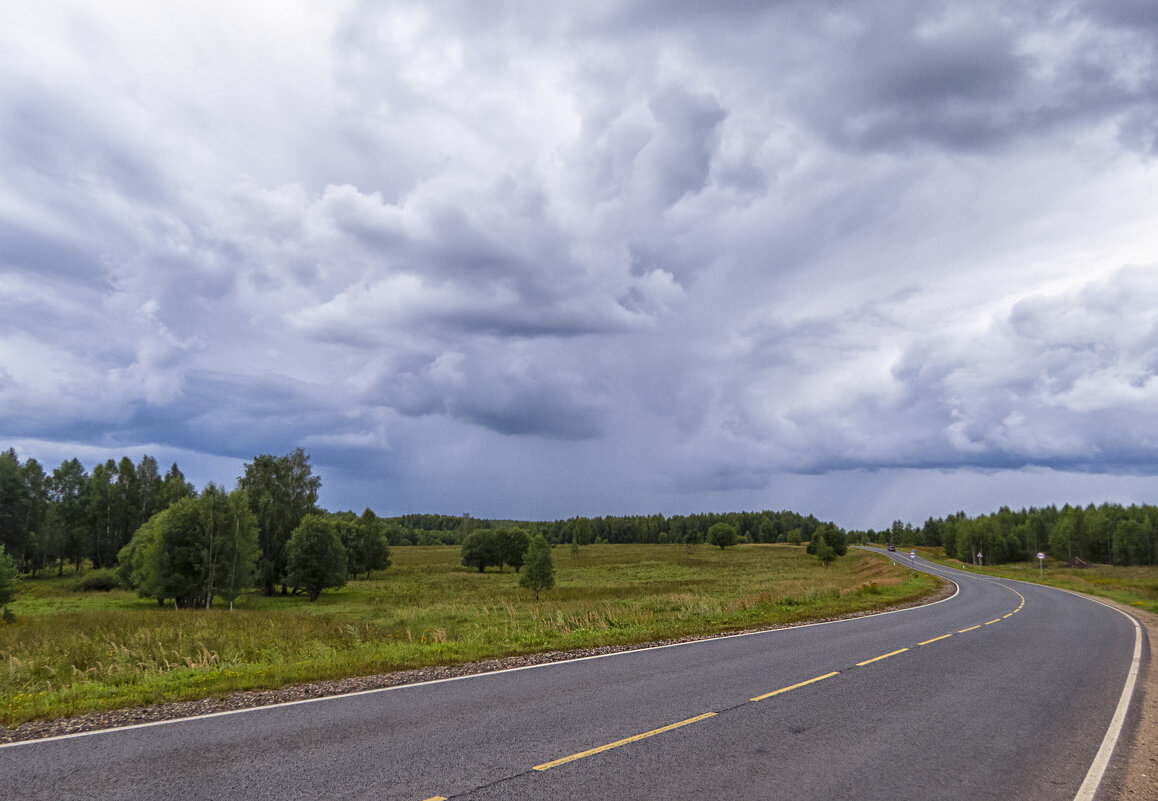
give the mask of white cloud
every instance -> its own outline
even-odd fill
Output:
[[[482,497],[472,479],[511,491],[534,477],[546,496],[575,492],[630,507],[632,498],[754,498],[777,475],[862,476],[885,469],[910,482],[920,470],[1054,467],[1093,473],[1154,472],[1156,268],[1158,252],[1155,152],[1158,60],[1152,16],[1134,5],[960,4],[660,4],[636,2],[500,14],[467,3],[398,3],[171,8],[125,1],[96,14],[80,3],[20,7],[0,39],[0,267],[0,432],[13,441],[148,443],[230,459],[309,444],[332,470],[395,482],[406,470],[445,489],[446,504]],[[467,479],[472,459],[487,459],[487,478]],[[592,459],[601,474],[566,467]]]

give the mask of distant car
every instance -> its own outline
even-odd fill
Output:
[[[889,544],[886,549],[890,552],[895,552],[896,550],[895,546],[893,544]]]

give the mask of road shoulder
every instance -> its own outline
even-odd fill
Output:
[[[1096,798],[1136,799],[1140,801],[1151,801],[1158,798],[1158,674],[1148,648],[1144,656],[1134,703],[1136,707],[1137,723],[1132,729],[1124,756],[1124,768],[1117,772],[1120,784],[1115,793],[1108,787],[1103,787]],[[1102,599],[1097,599],[1134,616],[1146,630],[1149,643],[1158,642],[1158,616],[1131,606]]]

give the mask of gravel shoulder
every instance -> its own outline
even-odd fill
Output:
[[[1141,669],[1132,706],[1136,719],[1136,724],[1127,740],[1120,747],[1127,749],[1114,760],[1120,767],[1097,795],[1097,799],[1136,799],[1140,801],[1153,801],[1158,798],[1158,672],[1151,657],[1150,647],[1146,647],[1143,652]],[[1158,641],[1158,615],[1103,599],[1098,599],[1128,613],[1140,622],[1146,631],[1149,645]]]

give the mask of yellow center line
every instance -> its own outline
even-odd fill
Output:
[[[823,680],[838,675],[838,670],[792,685],[749,699],[751,702],[759,701]]]
[[[919,645],[925,645],[945,639],[954,635],[950,633],[924,641],[919,643]]]
[[[686,725],[714,717],[718,713],[706,713],[701,715],[611,743],[538,765],[532,768],[537,771],[544,771],[566,763],[597,754],[659,734],[673,730]]]
[[[977,625],[964,629],[960,630],[956,633],[964,633],[981,628],[981,625]]]
[[[990,625],[994,623],[1000,622],[1001,618],[1000,618],[989,621],[988,621],[983,625]]]
[[[890,657],[904,652],[910,650],[907,648],[903,648],[898,650],[860,662],[856,663],[857,666],[864,666]]]
[[[424,799],[424,801],[447,801],[446,797],[438,796],[434,796],[427,799]]]
[[[1003,619],[1006,619],[1010,617],[1015,613],[1011,612],[1003,616]]]

